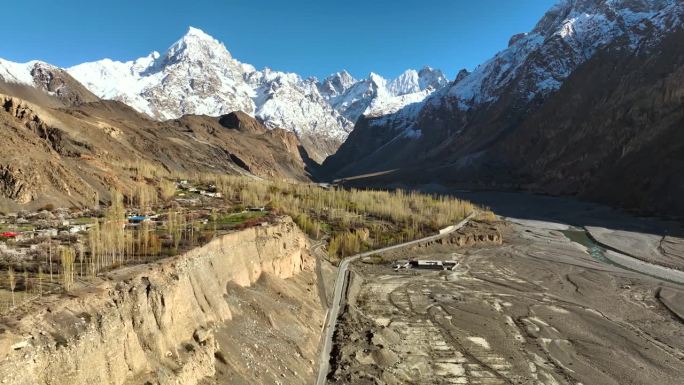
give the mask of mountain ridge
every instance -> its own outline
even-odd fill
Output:
[[[146,56],[124,62],[107,59],[75,65],[64,70],[99,98],[121,101],[154,119],[161,120],[177,119],[186,114],[218,116],[235,111],[242,111],[258,119],[269,128],[279,127],[296,133],[314,159],[320,162],[335,151],[348,135],[354,123],[373,104],[375,113],[382,108],[383,101],[387,100],[391,111],[403,103],[405,98],[392,99],[396,96],[414,93],[409,101],[421,100],[435,89],[449,82],[441,71],[426,67],[418,71],[409,69],[395,79],[387,80],[372,73],[368,79],[355,79],[345,70],[337,74],[343,78],[334,86],[332,76],[321,81],[312,77],[304,78],[297,74],[268,69],[258,70],[253,66],[235,59],[224,44],[198,28],[189,27],[187,33],[174,43],[163,53],[153,51]],[[0,64],[0,77],[6,81],[32,85],[25,68],[35,63],[14,63],[4,60]],[[349,89],[362,83],[366,84],[381,83],[379,92],[361,92],[350,96]],[[358,102],[358,109],[347,115],[347,104]]]
[[[557,96],[565,87],[581,83],[585,94],[576,86],[567,103],[591,98],[596,92],[588,78],[600,84],[602,79],[586,67],[599,68],[613,56],[613,70],[602,74],[628,83],[637,71],[629,65],[632,56],[644,59],[654,55],[650,63],[657,64],[664,76],[676,76],[678,63],[669,53],[676,52],[672,38],[684,25],[684,4],[673,0],[653,1],[639,0],[563,0],[551,9],[528,34],[515,35],[508,47],[471,72],[460,75],[448,86],[436,91],[420,102],[406,106],[390,114],[362,117],[338,152],[324,162],[322,171],[334,179],[381,173],[382,177],[366,178],[367,183],[389,185],[400,183],[455,183],[463,188],[523,190],[546,193],[582,196],[653,212],[663,210],[667,201],[683,213],[684,209],[672,203],[672,197],[683,191],[676,183],[662,184],[662,180],[676,180],[677,167],[663,169],[654,165],[651,159],[661,159],[650,137],[673,134],[667,124],[655,130],[656,125],[637,125],[628,129],[624,122],[612,121],[597,105],[621,115],[630,113],[610,105],[611,99],[594,100],[595,106],[582,106],[585,112],[576,119],[554,122],[547,106],[564,104]],[[640,144],[642,163],[656,167],[650,174],[640,167],[640,177],[660,181],[661,191],[633,191],[628,200],[623,192],[631,190],[613,174],[622,169],[617,161],[631,152],[629,145],[622,154],[617,148],[630,140]],[[597,117],[595,123],[606,137],[593,135],[593,144],[571,136],[577,126]],[[632,80],[633,87],[624,91],[635,94],[677,93],[673,88],[658,90]],[[595,179],[599,172],[619,186],[612,201],[607,192],[617,189]],[[551,132],[559,138],[568,135],[578,142],[576,147],[567,147],[564,140],[547,140]],[[611,156],[595,156],[593,145],[600,145],[600,152],[608,152]],[[661,110],[669,106],[652,107],[654,116],[665,116]],[[607,163],[585,164],[583,159],[598,159]],[[534,146],[541,142],[548,147],[543,151]],[[563,154],[562,164],[551,160],[560,158],[556,151]],[[527,125],[536,120],[544,121],[531,128]],[[663,204],[652,204],[653,196]],[[619,87],[613,83],[607,83],[605,87]],[[556,128],[562,124],[567,134]],[[528,155],[538,153],[539,160]],[[614,166],[613,172],[604,167]]]

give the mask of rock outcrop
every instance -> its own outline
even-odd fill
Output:
[[[195,385],[203,378],[214,374],[217,346],[212,331],[218,327],[229,327],[233,310],[224,296],[231,285],[250,286],[264,274],[277,278],[288,278],[313,267],[313,259],[308,253],[308,240],[288,217],[272,225],[255,227],[223,236],[185,254],[155,263],[125,268],[109,273],[97,286],[81,287],[67,296],[43,299],[46,307],[38,306],[21,320],[5,320],[0,337],[0,383],[13,385],[170,384]]]

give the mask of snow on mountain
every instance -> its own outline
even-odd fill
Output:
[[[296,74],[276,71],[267,68],[260,71],[235,59],[221,42],[200,30],[190,27],[187,33],[162,54],[155,51],[144,57],[124,62],[107,59],[77,65],[65,70],[99,98],[118,100],[155,119],[172,119],[187,114],[221,115],[240,110],[258,118],[268,127],[279,127],[296,132],[301,137],[310,136],[322,139],[326,143],[324,151],[314,151],[320,154],[330,154],[330,141],[340,143],[345,140],[357,119],[365,113],[377,115],[395,111],[408,104],[420,101],[435,90],[449,84],[442,71],[426,67],[419,71],[408,70],[395,79],[389,81],[372,72],[366,79],[358,80],[346,71],[338,72],[320,82],[313,78],[305,79]],[[36,85],[31,72],[37,61],[21,64],[1,60],[0,65],[0,77],[10,82]],[[320,143],[319,139],[308,143]]]
[[[396,78],[389,81],[377,74],[372,73],[365,79],[353,82],[353,78],[344,76],[345,72],[332,75],[319,84],[319,89],[328,90],[333,88],[335,92],[322,93],[330,102],[333,107],[349,120],[355,122],[361,115],[371,115],[376,116],[382,114],[392,113],[411,103],[415,103],[421,101],[435,90],[446,86],[449,81],[441,71],[426,67],[418,71],[409,69]],[[344,85],[337,87],[330,86],[336,84]]]
[[[9,83],[16,83],[25,85],[34,86],[34,80],[32,72],[37,65],[46,65],[48,64],[38,61],[32,61],[25,63],[17,63],[5,60],[0,58],[0,79]]]
[[[413,70],[407,70],[395,79],[389,82],[387,86],[388,90],[393,96],[397,96],[420,92],[431,88],[434,90],[445,86],[448,82],[448,80],[442,71],[433,69],[429,67],[425,67],[419,71]]]
[[[329,99],[330,98],[338,96],[346,92],[351,87],[358,82],[351,74],[345,70],[331,75],[318,84],[318,87],[320,94]]]
[[[581,64],[593,56],[596,51],[615,42],[625,42],[632,50],[644,43],[644,38],[668,31],[682,24],[683,4],[678,0],[562,0],[549,10],[531,32],[514,36],[509,46],[459,81],[430,97],[430,104],[439,105],[448,100],[451,105],[463,109],[497,100],[499,93],[509,85],[515,83],[518,92],[530,99],[538,95],[543,96],[558,89],[565,79]]]
[[[68,69],[69,73],[101,98],[119,100],[152,117],[160,119],[177,118],[185,114],[202,114],[216,116],[239,110],[261,119],[268,127],[279,127],[293,131],[301,135],[315,135],[342,142],[351,130],[353,124],[339,115],[319,93],[315,80],[300,78],[297,74],[272,71],[268,69],[259,72],[252,66],[235,60],[223,44],[200,30],[191,27],[185,36],[171,46],[164,55],[154,52],[147,56],[134,61],[120,62],[107,59],[95,62],[82,64]]]
[[[382,102],[368,104],[369,108],[362,112],[374,118],[370,125],[392,127],[407,137],[420,137],[420,116],[431,116],[433,111],[441,108],[466,110],[479,105],[496,101],[503,92],[509,91],[529,101],[536,97],[544,97],[558,89],[566,78],[580,65],[593,56],[596,51],[613,43],[636,50],[648,47],[652,40],[683,25],[684,5],[680,0],[562,0],[546,13],[531,32],[514,35],[510,40],[509,46],[471,72],[462,70],[454,81],[447,86],[439,87],[446,79],[436,76],[437,91],[429,93],[423,98],[417,95],[398,100],[391,98],[380,98]],[[408,71],[389,83],[389,93],[408,92],[416,89],[415,74]]]
[[[432,93],[433,89],[426,89],[426,90],[395,96],[389,96],[388,97],[373,99],[363,115],[370,117],[377,117],[395,113],[410,104],[414,104],[422,102],[424,99]]]
[[[99,99],[70,76],[62,69],[41,61],[32,61],[25,63],[16,63],[2,59],[0,59],[0,82],[19,84],[37,89],[57,98],[66,105],[77,105],[86,102],[95,101]]]
[[[344,140],[353,127],[352,123],[343,117],[327,103],[326,99],[319,93],[318,85],[315,79],[302,79],[298,74],[273,71],[267,68],[262,71],[256,71],[246,74],[245,78],[256,93],[254,101],[257,106],[255,116],[264,122],[268,127],[279,127],[290,128],[300,134],[312,134],[339,141]],[[306,131],[302,130],[301,127],[306,127]]]
[[[243,78],[243,65],[233,58],[222,43],[198,29],[191,27],[185,36],[172,45],[164,55],[154,52],[147,56],[134,61],[120,62],[107,59],[78,65],[66,70],[75,78],[101,98],[119,100],[152,117],[160,119],[171,119],[187,114],[221,115],[237,110],[252,114],[256,111],[252,99],[253,91]]]

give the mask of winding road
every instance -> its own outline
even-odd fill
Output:
[[[348,268],[351,263],[363,257],[384,252],[435,240],[442,238],[460,229],[468,223],[477,213],[473,212],[462,221],[442,233],[426,237],[412,241],[354,255],[343,259],[339,266],[337,278],[335,283],[334,292],[332,303],[327,313],[325,324],[324,337],[319,363],[319,368],[316,385],[324,385],[329,371],[330,356],[332,348],[333,337],[337,322],[342,301],[342,295],[348,279]]]

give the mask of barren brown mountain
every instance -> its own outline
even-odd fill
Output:
[[[166,175],[203,172],[253,175],[257,177],[308,180],[307,157],[294,133],[279,129],[268,129],[248,115],[238,112],[220,117],[190,116],[163,122],[154,121],[119,102],[99,100],[85,90],[66,73],[40,75],[47,80],[44,90],[9,84],[0,84],[0,91],[6,93],[0,97],[0,154],[0,204],[8,210],[20,206],[35,208],[48,204],[59,206],[75,206],[92,205],[97,200],[106,201],[111,188],[129,189],[132,177],[140,174],[142,169]],[[154,186],[153,180],[145,180],[148,185]]]

